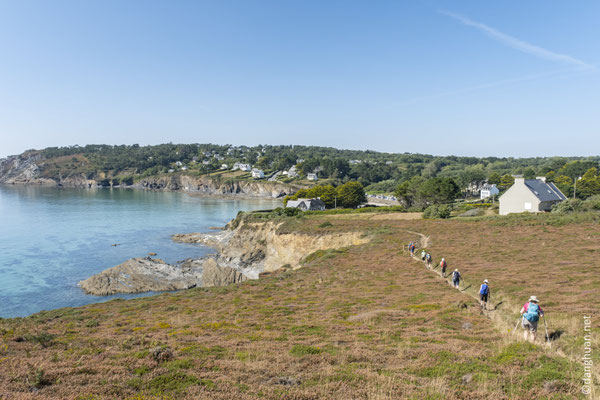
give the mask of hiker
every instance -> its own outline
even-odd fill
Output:
[[[522,326],[524,329],[524,339],[528,340],[532,343],[535,342],[536,338],[537,327],[540,316],[543,317],[544,313],[539,305],[539,301],[536,296],[531,296],[528,301],[528,302],[524,304],[520,312],[522,316]]]
[[[431,267],[432,261],[432,257],[430,253],[427,253],[426,256],[426,265],[429,270]]]
[[[446,272],[447,264],[444,258],[442,258],[440,264],[441,269],[443,277],[447,276],[445,274]]]
[[[452,279],[454,287],[458,289],[459,289],[460,279],[461,281],[461,275],[457,268],[455,269],[452,275]]]
[[[480,304],[482,308],[483,309],[487,309],[487,302],[489,298],[490,294],[489,283],[487,279],[485,279],[482,284],[480,288],[479,294],[480,296]]]
[[[421,257],[422,261],[425,261],[426,254],[427,254],[425,250],[423,249],[421,253]]]
[[[415,244],[411,242],[410,252],[412,257],[414,257],[414,253],[416,248],[416,245]]]

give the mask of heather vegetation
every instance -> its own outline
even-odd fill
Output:
[[[318,398],[391,399],[567,399],[584,398],[580,391],[583,370],[580,358],[583,343],[581,315],[591,314],[594,332],[599,329],[597,292],[600,282],[596,260],[600,232],[594,220],[544,224],[565,216],[557,213],[503,218],[432,220],[407,220],[408,214],[348,210],[343,213],[303,213],[300,217],[280,215],[281,232],[310,234],[358,231],[372,238],[368,244],[308,254],[301,269],[267,274],[257,280],[220,288],[200,288],[131,300],[119,300],[77,308],[47,311],[25,318],[0,320],[0,398],[162,399],[168,398],[245,399],[314,399]],[[544,344],[543,333],[536,344],[525,343],[513,330],[521,305],[532,294],[537,294],[548,318],[552,347]],[[460,291],[452,288],[437,272],[426,270],[422,264],[410,258],[403,248],[410,241],[421,242],[434,257],[434,265],[443,255],[451,269],[459,268],[464,278]],[[482,312],[475,298],[480,281],[489,278],[492,291],[491,311]],[[599,361],[599,342],[595,336],[592,343],[595,364]],[[501,220],[514,222],[502,226]]]

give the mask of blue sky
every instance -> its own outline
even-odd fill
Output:
[[[150,144],[165,143],[299,144],[398,152],[417,152],[442,155],[505,156],[598,155],[600,146],[600,1],[523,1],[490,2],[476,1],[305,1],[294,0],[144,1],[0,1],[0,156],[19,153],[26,149],[62,145],[98,143],[119,144]]]

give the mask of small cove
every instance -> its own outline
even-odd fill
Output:
[[[281,201],[266,199],[204,198],[177,192],[161,192],[126,189],[62,189],[33,186],[0,186],[0,318],[24,316],[43,310],[82,305],[117,298],[139,297],[147,294],[98,297],[84,294],[76,282],[133,257],[143,257],[154,251],[157,257],[171,263],[191,257],[200,257],[212,252],[209,248],[199,245],[172,242],[169,236],[176,233],[207,232],[211,226],[223,226],[240,211],[275,208]]]

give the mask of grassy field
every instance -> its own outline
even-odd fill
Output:
[[[222,288],[195,289],[152,297],[43,312],[24,319],[0,320],[0,398],[155,399],[195,398],[224,399],[562,399],[581,398],[583,334],[582,315],[591,313],[594,331],[598,332],[599,268],[595,261],[599,247],[600,226],[592,220],[557,223],[542,219],[490,219],[434,221],[399,218],[397,214],[360,214],[316,215],[284,219],[283,232],[327,232],[362,231],[374,239],[367,245],[313,253],[300,270],[268,274],[260,280]],[[535,346],[524,342],[512,332],[521,305],[533,293],[540,298],[555,338],[551,349],[543,343],[543,333]],[[429,237],[429,248],[436,263],[444,255],[451,269],[459,268],[466,280],[464,292],[455,290],[434,271],[429,271],[403,251],[404,244],[421,238],[413,231]],[[490,279],[494,311],[482,312],[473,297],[481,279]],[[594,357],[598,366],[600,350],[595,334]]]

